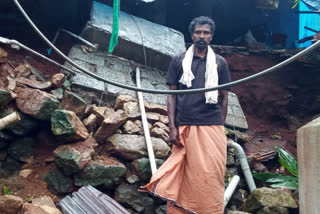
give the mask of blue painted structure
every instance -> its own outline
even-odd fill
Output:
[[[304,13],[300,13],[299,16],[299,39],[301,39],[305,37],[314,35],[315,33],[308,30],[304,29],[305,26],[315,30],[320,31],[320,14],[314,14]],[[307,4],[302,1],[299,4],[299,11],[315,11],[316,9]],[[309,41],[299,45],[299,47],[307,47],[311,45],[311,41]],[[318,7],[319,9],[320,1],[320,0],[318,0]]]

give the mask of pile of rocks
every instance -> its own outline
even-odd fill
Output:
[[[32,199],[31,203],[27,202],[24,203],[22,198],[12,195],[3,195],[5,196],[0,196],[0,213],[7,214],[16,214],[21,212],[19,211],[23,211],[20,213],[29,214],[61,214],[60,210],[58,209],[57,208],[53,201],[50,197],[46,196]]]
[[[166,213],[166,206],[164,201],[155,199],[146,194],[136,191],[140,186],[145,184],[151,177],[151,172],[138,103],[135,97],[127,95],[119,95],[116,99],[113,106],[101,106],[91,105],[78,95],[70,90],[70,86],[64,74],[60,73],[53,75],[49,81],[44,81],[41,77],[33,73],[29,64],[23,64],[15,68],[8,65],[6,52],[0,48],[0,68],[5,78],[0,78],[0,119],[13,112],[18,112],[21,120],[0,131],[0,177],[7,177],[19,171],[24,166],[21,172],[29,172],[23,176],[27,177],[31,170],[27,166],[32,165],[34,148],[45,143],[56,146],[52,154],[53,158],[47,157],[48,161],[53,161],[56,167],[42,178],[52,193],[62,196],[71,193],[77,187],[91,185],[112,196],[132,213],[153,213],[162,214]],[[169,134],[167,110],[165,106],[145,102],[149,129],[151,134],[153,147],[158,168],[170,154]],[[47,204],[28,203],[24,205],[22,199],[7,195],[0,197],[0,212],[11,204],[14,210],[24,209],[24,213],[31,213],[35,210],[42,209],[41,213],[61,213],[56,208]],[[243,178],[228,206],[231,210],[239,210],[249,195],[245,181]],[[236,152],[229,148],[228,153],[227,169],[225,179],[227,184],[234,175],[241,175],[241,168],[236,158]],[[244,132],[226,128],[226,136],[241,142],[248,142],[250,137]]]
[[[82,186],[87,185],[98,186],[116,195],[116,199],[122,203],[128,208],[140,213],[152,213],[148,211],[156,209],[153,199],[137,191],[138,187],[149,179],[151,175],[150,167],[137,100],[131,96],[125,95],[118,96],[114,106],[106,106],[100,107],[88,104],[79,96],[69,90],[65,76],[61,73],[53,75],[50,81],[41,81],[30,72],[30,66],[26,63],[14,69],[6,65],[7,61],[5,56],[1,57],[2,69],[7,78],[1,79],[0,100],[0,119],[13,112],[18,112],[21,120],[0,131],[0,177],[7,177],[20,170],[24,164],[32,162],[33,150],[40,144],[40,140],[54,142],[57,148],[53,151],[54,161],[57,167],[43,177],[51,192],[59,195],[72,192],[75,186]],[[166,107],[155,104],[145,103],[155,156],[159,167],[171,152],[168,143],[168,120]],[[133,200],[136,196],[141,198]]]

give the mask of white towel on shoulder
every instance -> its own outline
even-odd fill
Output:
[[[205,88],[218,86],[218,74],[216,62],[216,57],[214,52],[210,46],[208,46],[208,49],[206,62],[205,83]],[[194,45],[192,45],[187,51],[184,58],[182,62],[183,72],[183,74],[179,82],[185,85],[189,88],[192,86],[192,80],[195,78],[191,70],[191,68],[194,52]],[[213,104],[217,104],[218,102],[218,90],[213,91],[205,92],[206,102],[206,103]]]

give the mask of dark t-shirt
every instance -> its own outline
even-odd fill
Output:
[[[221,100],[219,95],[219,100],[218,104],[206,104],[205,93],[196,93],[194,94],[178,94],[176,101],[176,108],[175,121],[176,125],[223,125],[222,113],[220,104]],[[182,64],[182,60],[184,59],[185,53],[183,53],[173,58],[169,67],[167,75],[167,79],[166,83],[169,85],[173,85],[177,86],[177,90],[188,89],[204,88],[205,84],[206,61],[206,57],[202,58],[195,56],[193,58],[192,65],[191,69],[193,73],[195,78],[192,82],[192,86],[189,88],[185,85],[178,83],[183,73]],[[218,85],[224,84],[230,82],[230,74],[228,66],[224,58],[216,54],[216,60],[218,72]]]

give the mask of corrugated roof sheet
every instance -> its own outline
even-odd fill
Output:
[[[90,186],[85,186],[81,188],[76,192],[72,193],[72,196],[67,196],[60,201],[59,204],[64,214],[131,214],[126,210],[118,203],[110,197],[89,185]]]

